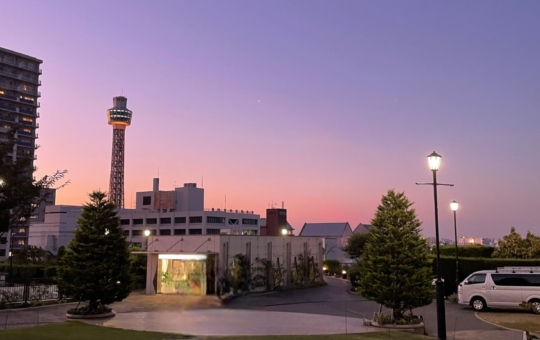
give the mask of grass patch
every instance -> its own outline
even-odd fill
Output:
[[[215,337],[209,338],[215,340],[312,340],[310,339],[319,340],[380,340],[384,339],[407,340],[415,340],[426,339],[426,337],[414,334],[401,332],[372,332],[356,334],[321,335],[292,335],[270,336],[247,336],[225,337]]]
[[[1,331],[0,339],[35,340],[88,340],[103,339],[126,340],[153,340],[176,339],[190,339],[186,336],[152,332],[146,332],[127,330],[96,326],[74,321],[70,321],[62,323]]]
[[[69,321],[69,322],[2,331],[0,333],[0,339],[35,340],[88,340],[103,339],[126,340],[152,340],[189,339],[193,337],[174,334],[125,330],[91,325],[75,321]],[[280,336],[210,337],[205,339],[220,340],[306,340],[310,339],[325,340],[377,340],[384,339],[415,340],[426,339],[422,336],[408,333],[394,332],[375,332],[371,333],[356,334],[291,336],[286,335]]]
[[[535,333],[540,333],[540,315],[532,314],[531,312],[519,311],[514,311],[512,312],[498,312],[478,313],[477,315],[482,319],[489,322],[505,327],[518,330],[527,331]]]

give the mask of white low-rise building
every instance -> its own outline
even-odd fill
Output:
[[[186,183],[183,187],[177,188],[173,191],[159,191],[159,179],[154,179],[153,191],[136,193],[136,209],[118,209],[118,216],[126,238],[132,245],[145,248],[148,237],[144,234],[147,229],[152,236],[187,235],[235,235],[254,236],[260,234],[260,216],[250,211],[244,210],[204,209],[204,189],[196,187],[195,183]],[[73,237],[82,208],[77,206],[59,206],[47,206],[44,223],[34,223],[30,229],[29,244],[41,247],[55,254],[60,246],[66,246]]]

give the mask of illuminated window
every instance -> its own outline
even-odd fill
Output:
[[[25,245],[25,241],[23,240],[18,240],[17,243],[19,245]]]
[[[27,133],[31,133],[31,130],[29,129],[25,129],[27,128],[23,129],[23,132]]]
[[[23,121],[28,122],[33,122],[33,119],[27,117],[23,117]]]
[[[19,233],[25,233],[26,229],[25,231],[25,228],[20,228],[19,231]]]

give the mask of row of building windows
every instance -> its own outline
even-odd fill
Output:
[[[171,229],[164,229],[159,231],[159,235],[165,236],[174,235],[187,235],[189,232],[189,235],[203,235],[203,229],[175,229],[171,231]],[[243,230],[240,234],[240,230],[233,230],[231,235],[236,235],[255,236],[258,234],[257,230]],[[221,229],[206,229],[206,235],[218,235],[221,233]],[[132,236],[144,236],[144,230],[132,230]],[[123,231],[124,236],[129,237],[131,232],[128,229]],[[158,230],[150,230],[150,235],[155,236],[157,235]]]
[[[207,223],[216,224],[225,224],[225,217],[219,217],[207,216]],[[189,223],[203,223],[203,216],[190,216],[189,219]],[[252,219],[244,218],[242,220],[242,224],[249,225],[258,225],[258,219]],[[174,217],[174,224],[182,224],[186,223],[186,217]],[[146,218],[146,225],[154,225],[158,223],[158,218]],[[159,218],[159,224],[171,224],[172,218],[169,217],[165,218]],[[133,225],[143,225],[144,219],[140,218],[138,219],[132,219]],[[120,222],[121,225],[130,225],[130,219],[121,219]],[[234,225],[238,225],[238,219],[230,219],[228,224]]]

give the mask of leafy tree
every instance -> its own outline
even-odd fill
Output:
[[[499,250],[493,254],[493,257],[510,258],[518,258],[523,259],[540,258],[540,238],[529,231],[524,239],[516,231],[515,227],[511,227],[510,233],[499,240],[498,244],[499,246]]]
[[[47,189],[53,189],[57,182],[61,180],[67,172],[67,170],[57,171],[51,176],[46,176],[36,180],[33,175],[36,170],[32,165],[34,156],[33,152],[26,154],[17,153],[14,160],[14,147],[17,141],[15,134],[17,130],[13,129],[7,133],[0,135],[0,237],[8,231],[19,227],[25,225],[37,206],[38,206],[48,198],[52,191]],[[70,183],[68,181],[56,188],[58,189]]]
[[[47,264],[51,261],[53,256],[45,250],[39,247],[29,245],[31,246],[26,246],[13,252],[13,263],[18,264],[28,264],[43,265]]]
[[[132,276],[133,280],[133,289],[146,288],[146,280],[147,258],[146,254],[134,254],[142,249],[138,247],[131,247],[130,262],[130,272]]]
[[[80,301],[88,301],[88,306],[80,308],[88,314],[94,314],[107,309],[103,307],[116,301],[121,301],[129,295],[132,287],[132,277],[130,273],[130,252],[121,227],[119,219],[115,210],[116,206],[106,198],[106,193],[96,191],[89,194],[90,202],[85,204],[75,232],[75,236],[69,245],[69,249],[60,261],[58,286],[60,290],[65,294]]]
[[[421,223],[417,218],[415,210],[411,208],[412,204],[403,193],[397,193],[393,190],[389,190],[386,196],[383,196],[374,218],[371,222],[372,227],[369,238],[359,262],[360,270],[362,274],[358,280],[358,292],[363,296],[393,310],[393,316],[394,320],[403,319],[405,310],[409,310],[412,316],[412,309],[430,304],[433,298],[433,293],[431,289],[432,273],[431,262],[428,258],[425,241],[420,234]]]
[[[244,292],[249,290],[251,283],[251,275],[250,271],[251,267],[248,259],[245,255],[241,254],[237,254],[234,258],[230,270],[230,282],[232,283],[233,291],[235,294],[240,290]]]
[[[343,247],[343,251],[347,253],[350,258],[355,259],[359,259],[362,254],[366,244],[369,237],[369,233],[362,233],[358,234],[354,234],[349,237],[347,245]]]

